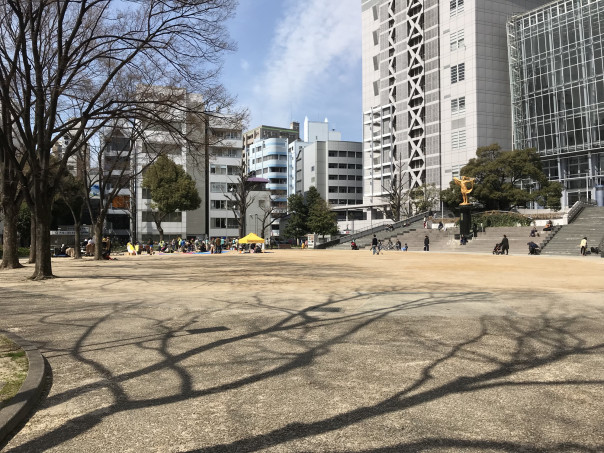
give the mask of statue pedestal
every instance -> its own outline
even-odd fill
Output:
[[[471,233],[471,227],[472,223],[471,218],[471,205],[460,205],[460,234],[467,237],[467,238],[471,238],[472,234]]]

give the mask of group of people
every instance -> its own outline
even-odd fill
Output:
[[[393,249],[397,251],[408,251],[408,246],[406,242],[403,246],[398,238],[394,245],[390,239],[387,246],[385,247],[381,240],[378,239],[374,233],[372,240],[372,254],[374,255],[378,254],[379,255],[384,248]],[[358,250],[358,247],[353,240],[351,243],[351,248],[354,250]]]
[[[248,246],[245,244],[240,244],[236,238],[231,241],[227,238],[221,237],[217,237],[207,240],[203,240],[199,238],[184,238],[179,237],[166,241],[162,240],[156,243],[150,237],[147,242],[143,243],[136,241],[127,243],[127,254],[135,256],[145,253],[151,255],[155,254],[156,251],[163,253],[201,253],[220,254],[226,250],[239,251],[243,252],[248,250],[253,253],[262,253],[262,246],[259,244],[252,244]]]

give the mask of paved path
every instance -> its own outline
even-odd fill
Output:
[[[307,250],[255,255],[124,257],[112,262],[58,260],[53,263],[58,279],[34,284],[26,279],[32,268],[0,273],[0,326],[34,342],[51,364],[53,381],[49,395],[21,431],[4,447],[6,452],[236,452],[369,451],[456,452],[595,452],[604,450],[604,263],[603,259],[413,253],[390,253],[374,257],[368,252]]]

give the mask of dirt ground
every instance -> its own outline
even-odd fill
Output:
[[[46,293],[74,297],[90,298],[91,292],[103,298],[113,293],[123,295],[136,288],[136,292],[161,292],[196,293],[206,284],[211,284],[212,291],[253,293],[270,285],[271,292],[339,294],[343,291],[416,290],[474,290],[478,289],[524,291],[569,292],[604,292],[604,259],[592,257],[499,256],[454,253],[386,252],[374,257],[370,251],[276,250],[263,254],[237,254],[232,252],[216,255],[169,254],[165,255],[118,256],[116,261],[97,262],[87,258],[77,261],[69,259],[53,259],[53,271],[58,278],[37,284],[27,281],[32,266],[0,274],[0,283],[5,287],[39,286]]]
[[[31,267],[0,273],[0,329],[9,330],[36,344],[50,364],[53,386],[27,424],[3,447],[10,453],[41,451],[66,452],[324,452],[461,452],[588,452],[604,451],[604,259],[592,257],[504,256],[390,251],[375,257],[368,251],[277,250],[264,254],[120,256],[114,261],[54,259],[55,280],[30,282]]]

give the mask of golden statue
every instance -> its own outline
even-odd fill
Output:
[[[469,205],[468,198],[468,194],[472,192],[474,185],[475,178],[471,178],[463,175],[460,179],[456,177],[453,178],[456,184],[460,186],[461,191],[463,199],[463,202],[459,205]],[[472,186],[468,187],[468,182]]]

